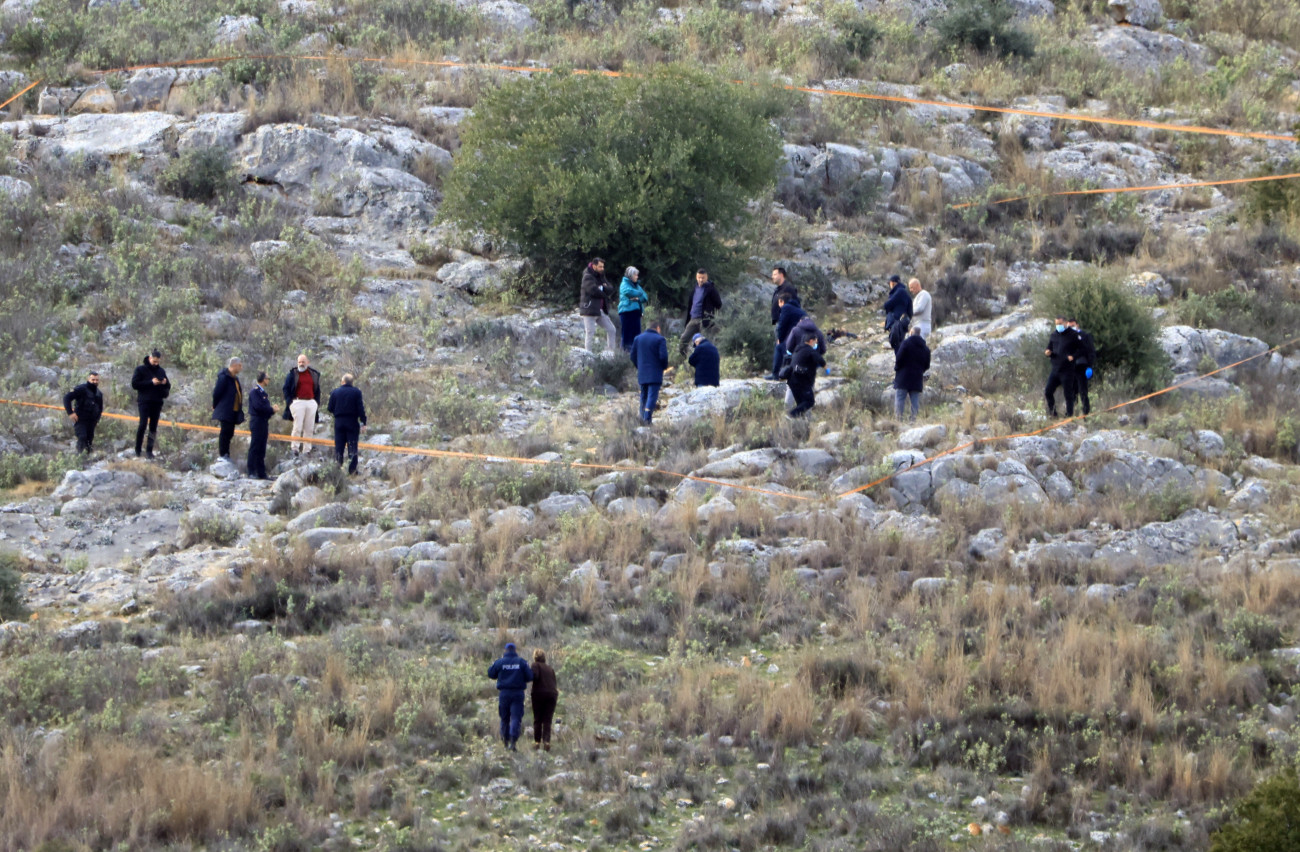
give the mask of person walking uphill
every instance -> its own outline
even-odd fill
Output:
[[[533,681],[531,692],[534,722],[534,748],[541,747],[550,752],[553,719],[557,704],[559,693],[555,671],[546,661],[546,654],[542,649],[536,649],[533,654]]]
[[[93,443],[95,430],[104,410],[103,395],[99,388],[99,373],[92,371],[87,374],[86,382],[76,386],[63,397],[64,408],[72,422],[77,442],[77,452],[88,454],[93,451]]]
[[[644,423],[650,424],[656,407],[663,380],[663,375],[669,364],[666,340],[661,333],[661,324],[657,321],[633,341],[630,357],[631,362],[637,369],[637,380],[640,386],[640,417]]]
[[[771,300],[771,323],[775,326],[779,324],[783,305],[793,304],[797,309],[801,307],[797,288],[789,281],[785,267],[774,267],[771,274],[774,288]],[[786,335],[782,335],[778,330],[774,350],[772,371],[767,379],[775,381],[784,364],[787,351],[784,344]]]
[[[778,381],[785,362],[786,352],[793,352],[785,346],[785,342],[799,321],[806,317],[806,313],[796,302],[791,300],[788,294],[783,293],[778,295],[778,319],[774,330],[777,348],[774,352],[773,372],[765,378],[770,381]],[[782,355],[780,364],[775,359],[776,350]]]
[[[720,354],[715,345],[701,334],[696,334],[693,339],[692,344],[693,348],[687,363],[694,368],[696,387],[716,387],[720,385]]]
[[[920,327],[912,329],[906,340],[901,344],[896,354],[894,387],[895,393],[895,416],[901,419],[904,415],[906,402],[910,399],[911,407],[911,419],[915,420],[918,414],[920,395],[923,390],[925,373],[929,370],[931,362],[931,354]]]
[[[607,302],[612,294],[612,289],[604,273],[606,263],[600,258],[594,258],[583,272],[580,289],[579,313],[583,320],[585,348],[589,351],[594,351],[592,347],[594,335],[597,325],[605,330],[607,337],[607,352],[612,353],[617,349],[616,331],[611,320],[605,313]]]
[[[825,360],[809,339],[799,344],[793,353],[787,385],[795,405],[788,413],[789,418],[799,418],[815,406],[815,383],[818,370],[825,366]]]
[[[282,392],[286,407],[286,419],[292,419],[293,423],[291,433],[293,437],[313,437],[315,425],[319,422],[319,409],[322,386],[320,372],[311,366],[305,353],[299,355],[295,367],[290,369],[283,383]],[[312,445],[294,441],[292,445],[293,454],[298,455],[304,451],[310,453]]]
[[[345,448],[349,455],[348,474],[356,474],[358,467],[358,445],[360,434],[367,422],[367,418],[362,392],[353,386],[354,376],[345,373],[342,377],[342,384],[331,393],[328,402],[328,411],[334,418],[335,457],[338,464],[342,467]]]
[[[218,457],[229,459],[231,443],[236,425],[243,423],[245,419],[243,389],[238,376],[242,368],[242,360],[237,357],[231,357],[227,366],[219,372],[212,395],[213,419],[219,422]]]
[[[632,342],[641,332],[641,325],[643,312],[648,303],[648,296],[645,290],[639,286],[640,271],[636,267],[628,266],[620,283],[619,293],[618,312],[620,317],[622,346],[625,351],[630,352]]]
[[[269,382],[269,376],[264,370],[258,374],[255,386],[251,390],[249,400],[249,417],[250,441],[247,459],[247,472],[250,477],[263,480],[271,479],[266,473],[265,458],[269,433],[269,421],[276,413],[266,389]]]
[[[704,332],[712,327],[713,316],[722,306],[722,300],[707,271],[701,267],[696,274],[696,284],[687,300],[687,321],[679,342],[679,354],[685,355],[688,344],[692,341],[695,334]]]
[[[521,732],[525,691],[529,683],[533,681],[534,675],[527,662],[517,654],[515,644],[511,641],[505,645],[503,656],[494,661],[488,670],[487,676],[497,682],[500,725],[500,734],[504,745],[514,751]]]
[[[1044,393],[1049,416],[1058,417],[1055,396],[1057,388],[1063,388],[1066,406],[1066,416],[1072,416],[1077,392],[1076,375],[1073,363],[1078,349],[1078,337],[1073,330],[1067,326],[1065,317],[1057,317],[1045,354],[1050,359],[1051,370]]]
[[[137,393],[137,403],[139,418],[135,444],[135,454],[138,458],[142,453],[142,444],[146,458],[153,459],[159,421],[165,398],[169,396],[171,388],[166,372],[161,365],[161,352],[156,349],[143,359],[143,363],[135,368],[130,385]],[[147,431],[147,444],[144,442]]]
[[[908,330],[912,314],[912,300],[899,275],[892,275],[889,280],[891,288],[883,309],[885,313],[884,329],[889,333],[889,344],[896,354]]]

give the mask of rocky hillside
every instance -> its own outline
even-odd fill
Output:
[[[1286,3],[1117,2],[687,3],[669,8],[589,2],[99,2],[69,6],[6,0],[0,13],[0,94],[42,81],[0,115],[0,398],[49,404],[95,368],[112,411],[133,412],[129,372],[157,345],[175,386],[164,417],[207,424],[212,377],[232,354],[278,383],[302,351],[332,384],[350,370],[368,399],[371,444],[448,451],[440,458],[366,449],[358,477],[342,475],[321,449],[299,460],[273,441],[265,483],[216,458],[211,435],[164,426],[156,463],[135,458],[133,424],[105,421],[94,457],[78,458],[62,413],[0,405],[0,850],[181,849],[1203,849],[1253,784],[1297,762],[1300,685],[1300,400],[1296,392],[1300,206],[1288,192],[1229,186],[1071,199],[1042,193],[1223,179],[1293,169],[1296,144],[1088,123],[1090,115],[1283,134],[1297,122],[1299,15]],[[1074,114],[1080,121],[802,95],[777,119],[785,142],[778,176],[736,248],[746,264],[720,284],[729,306],[721,387],[696,389],[677,357],[653,427],[635,420],[635,377],[624,359],[586,352],[575,306],[541,299],[519,285],[527,262],[503,241],[439,219],[442,180],[454,169],[461,124],[501,71],[363,62],[377,58],[634,69],[675,59],[748,80]],[[1118,281],[1158,327],[1153,368],[1179,390],[1105,412],[1143,394],[1140,379],[1104,374],[1093,387],[1093,418],[1043,430],[1043,307],[1054,286],[1088,277]],[[812,418],[785,419],[782,385],[758,380],[773,264],[787,265],[821,326],[851,332],[833,342]],[[554,751],[502,750],[488,665],[506,641],[549,652],[561,690]],[[916,424],[893,418],[893,360],[878,322],[888,275],[919,276],[936,298],[933,368]],[[329,60],[179,63],[212,54],[328,55]],[[958,16],[983,7],[998,33],[982,50]],[[159,66],[99,76],[90,70],[146,63]]]

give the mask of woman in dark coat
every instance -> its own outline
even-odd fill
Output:
[[[923,387],[925,374],[930,368],[931,354],[918,326],[913,329],[898,349],[896,355],[894,387],[895,391],[895,416],[901,419],[904,415],[906,404],[910,401],[912,421],[916,419],[919,409],[919,400]]]
[[[558,699],[558,689],[555,670],[547,664],[545,651],[536,648],[533,655],[533,665],[534,679],[532,683],[532,703],[534,718],[534,729],[535,749],[539,747],[549,751],[551,747],[552,722]]]

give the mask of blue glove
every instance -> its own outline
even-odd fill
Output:
[[[1087,379],[1091,379],[1093,375],[1093,369],[1089,366],[1085,371],[1085,376]]]

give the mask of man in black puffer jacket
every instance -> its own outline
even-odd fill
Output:
[[[104,409],[103,393],[98,389],[99,377],[97,372],[92,371],[88,373],[86,382],[77,386],[63,397],[65,410],[74,424],[74,432],[77,438],[77,451],[87,454],[93,451],[93,442],[95,429]]]
[[[136,457],[140,456],[144,445],[146,458],[153,459],[158,425],[164,401],[169,395],[171,388],[165,369],[161,365],[161,352],[155,348],[134,371],[130,385],[137,393],[139,420],[136,437],[135,451]],[[148,436],[146,445],[144,442],[146,431]]]

